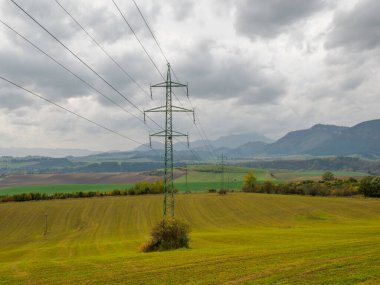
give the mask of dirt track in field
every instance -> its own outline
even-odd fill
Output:
[[[0,186],[1,187],[36,185],[65,184],[118,184],[135,183],[141,181],[148,181],[152,182],[163,178],[161,176],[153,175],[146,173],[129,172],[127,173],[86,173],[64,174],[26,174],[10,175],[0,179]],[[182,174],[178,172],[174,175],[178,178]]]

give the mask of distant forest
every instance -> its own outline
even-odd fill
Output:
[[[163,162],[159,161],[99,161],[87,161],[76,158],[59,158],[37,157],[13,158],[0,158],[0,174],[4,175],[12,173],[88,173],[111,172],[136,172],[157,170],[164,167]],[[292,159],[270,160],[254,160],[247,162],[239,162],[229,161],[230,165],[249,167],[269,169],[300,170],[337,170],[366,172],[370,175],[380,175],[380,161],[366,160],[353,157],[334,157],[332,158]],[[179,167],[186,165],[185,161],[180,161],[174,166]]]

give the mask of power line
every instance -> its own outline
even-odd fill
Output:
[[[169,62],[162,48],[153,32],[153,31],[148,23],[148,22],[142,12],[135,0],[132,0],[139,13],[145,24],[155,42],[161,53],[163,57],[167,64],[169,63]],[[146,51],[146,50],[140,40],[138,39],[136,34],[130,25],[127,23],[130,28],[142,47],[143,47],[144,51]],[[172,67],[171,66],[171,70],[177,82],[180,82],[174,71]],[[151,60],[154,66],[156,67],[156,65],[153,61],[150,55],[146,52],[148,56]],[[176,95],[177,94],[173,93],[178,102],[183,106],[179,99]],[[163,79],[165,79],[161,72],[159,71],[160,74]],[[123,17],[125,20],[124,16]]]
[[[224,178],[225,162],[226,157],[225,157],[223,153],[222,152],[220,167],[221,165],[221,190],[224,190],[224,182],[225,184]]]
[[[144,111],[142,110],[135,104],[119,91],[110,83],[108,81],[92,68],[78,56],[70,49],[55,36],[49,31],[40,23],[32,16],[13,0],[9,0],[13,3],[31,19],[39,26],[45,31],[62,46],[68,51],[84,65],[90,70],[98,77],[110,87],[123,98],[141,113],[144,114]],[[162,128],[158,123],[148,116],[147,116],[155,125],[162,129]],[[135,115],[133,116],[139,119],[138,120],[142,121],[143,120]]]
[[[119,132],[113,130],[96,122],[81,115],[67,108],[62,106],[57,103],[46,98],[32,91],[27,89],[16,83],[0,75],[0,79],[7,82],[12,85],[29,93],[36,97],[37,97],[53,105],[82,119],[101,128],[119,136],[123,138],[144,146],[146,145],[134,139],[124,135]]]
[[[146,49],[142,42],[139,38],[134,30],[122,12],[119,7],[114,0],[112,0],[113,3],[120,14],[124,20],[124,21],[130,29],[132,32],[134,36],[139,43],[142,48],[148,57],[155,68],[163,79],[165,79],[164,75],[161,72],[152,58]]]
[[[143,88],[123,67],[113,58],[87,30],[80,24],[78,20],[76,20],[72,14],[57,0],[54,0],[62,9],[86,34],[99,48],[126,76],[144,93],[149,96],[148,92],[145,90]]]
[[[139,7],[135,1],[136,0],[132,0],[136,7],[145,24],[153,38],[156,44],[160,50],[160,51],[166,62],[167,63],[169,62],[163,51],[163,50],[160,45],[153,32],[148,23],[146,19],[142,13]],[[177,79],[176,79],[177,81],[179,80]]]
[[[135,108],[142,113],[144,113],[140,108],[131,101],[124,95],[119,91],[110,83],[103,77],[91,67],[77,55],[67,46],[61,41],[38,21],[18,4],[18,3],[13,0],[9,0],[32,20],[46,32],[63,47],[69,52],[98,77],[129,103]],[[143,46],[141,42],[138,38],[132,27],[129,24],[115,2],[113,1],[115,5],[118,9],[120,13],[123,17],[125,21],[129,26],[142,46],[143,48]],[[147,52],[145,48],[144,49],[144,50],[147,54],[158,71],[159,71],[153,60]],[[152,122],[162,129],[162,127],[156,122],[151,118],[147,116]],[[135,115],[131,113],[132,115],[141,121],[142,121],[140,118]],[[161,76],[163,75],[159,72]]]
[[[202,126],[201,122],[197,114],[195,114],[196,118],[196,122],[200,122],[199,123],[200,130],[198,127],[198,125],[197,123],[195,124],[198,131],[202,138],[202,141],[205,141],[203,137],[202,136],[202,131],[207,143],[207,148],[212,151],[210,152],[216,159],[217,155],[214,149],[214,148],[211,143],[207,136],[207,135],[203,127]]]
[[[103,93],[96,88],[85,80],[76,74],[57,60],[51,56],[46,52],[39,47],[24,36],[22,35],[13,28],[0,19],[0,22],[5,26],[16,34],[35,48],[57,64],[58,65],[71,74],[86,85],[99,94],[127,113],[132,115],[132,116],[136,117],[136,115],[135,115],[116,102],[108,96]],[[139,120],[143,122],[141,118],[137,117]]]
[[[165,88],[166,92],[166,102],[164,106],[156,107],[144,112],[158,112],[165,113],[165,130],[150,135],[150,136],[163,137],[165,138],[165,153],[164,184],[164,207],[163,214],[165,219],[169,213],[174,218],[174,208],[175,204],[174,199],[174,174],[173,151],[173,137],[187,137],[188,142],[188,135],[177,131],[173,130],[173,112],[192,112],[192,110],[178,107],[172,105],[172,88],[188,86],[180,83],[172,82],[170,65],[168,62],[167,77],[166,81],[157,84],[151,85],[151,88]]]
[[[112,1],[120,14],[138,42],[151,62],[162,78],[162,79],[166,80],[164,76],[159,69],[151,56],[137,35],[133,28],[127,20],[123,13],[121,11],[119,7],[114,0],[112,0]],[[167,64],[169,64],[169,62],[162,49],[158,41],[149,25],[147,21],[143,15],[139,7],[136,2],[132,0],[138,10],[140,15],[143,19],[154,40],[159,48]],[[173,93],[173,94],[178,102],[180,103],[181,107],[183,107],[182,103],[174,92]],[[172,71],[175,76],[177,81],[179,81],[177,77],[174,73],[174,70],[171,68]]]
[[[112,1],[120,14],[138,42],[153,65],[163,79],[165,80],[165,78],[161,72],[143,44],[130,24],[127,20],[114,0],[112,0]],[[133,0],[134,3],[140,15],[143,19],[154,40],[159,48],[167,64],[169,64],[168,60],[163,51],[154,34],[147,21],[143,15],[139,7],[135,1]],[[191,149],[189,149],[194,158],[199,161],[202,161],[200,157]],[[172,93],[175,97],[176,99],[181,105],[183,108],[183,104],[180,101],[176,94],[175,94],[173,90]],[[185,144],[180,141],[178,142],[183,145]],[[172,67],[171,70],[173,70]]]
[[[122,97],[129,103],[138,110],[142,113],[144,112],[136,105],[131,101],[124,95],[119,91],[110,83],[103,77],[85,62],[69,48],[61,41],[48,30],[32,16],[26,11],[17,3],[13,0],[9,0],[15,5],[22,11],[39,26],[46,32],[62,46],[68,51],[84,65],[90,70],[104,82]]]
[[[46,32],[62,46],[68,51],[84,65],[109,86],[121,96],[134,107],[142,113],[145,113],[140,109],[120,92],[114,87],[105,79],[78,56],[55,36],[49,31],[40,23],[32,16],[26,11],[18,4],[15,1],[11,0],[10,1],[15,5],[22,11],[39,26]],[[76,75],[61,64],[59,64],[60,66],[64,68],[72,74],[83,82],[85,82],[84,81],[80,79],[80,77]],[[152,119],[148,116],[147,116],[152,122],[162,129],[159,124]],[[200,160],[198,156],[192,151],[191,152],[196,159]],[[40,50],[37,46],[33,44],[24,37],[22,37],[35,47]],[[129,112],[127,113],[129,113],[141,121],[143,121],[135,115]],[[49,56],[51,59],[58,63],[58,62],[51,57]],[[8,27],[11,28],[3,22],[2,23],[4,24]],[[18,35],[22,36],[14,30]],[[48,56],[48,54],[44,52],[43,53]],[[93,122],[96,124],[98,123]]]
[[[137,9],[146,26],[155,42],[161,53],[163,57],[167,63],[169,62],[162,48],[153,32],[148,22],[135,0],[132,0],[132,1]],[[204,134],[208,143],[208,147],[204,141],[204,140],[203,136],[196,123],[195,123],[197,130],[201,137],[201,139],[205,145],[207,150],[213,150],[210,152],[216,159],[216,155],[215,152],[212,147],[209,140],[208,140],[207,136],[204,131]],[[180,82],[173,68],[171,67],[172,72],[177,82]],[[181,106],[182,107],[184,106],[183,105],[179,98],[178,98],[174,92],[173,91],[174,96]],[[194,107],[189,97],[188,98],[192,108],[193,108],[194,111]],[[139,40],[140,44],[142,43]],[[201,125],[200,123],[201,128],[203,129]],[[133,32],[135,35],[134,31]]]

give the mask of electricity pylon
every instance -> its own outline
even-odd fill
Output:
[[[222,153],[221,160],[221,190],[224,190],[224,174],[225,162],[226,156],[225,158],[224,153]]]
[[[189,139],[188,134],[184,134],[173,130],[173,112],[192,112],[194,121],[195,121],[194,109],[192,110],[172,105],[172,96],[173,94],[172,89],[177,87],[186,88],[186,93],[188,98],[188,85],[187,85],[171,81],[171,68],[168,62],[167,76],[166,80],[167,81],[150,86],[151,96],[153,97],[152,88],[166,88],[166,105],[144,111],[144,121],[145,119],[145,113],[152,112],[161,112],[165,113],[165,128],[164,130],[150,135],[150,146],[151,144],[151,137],[165,137],[165,155],[164,186],[164,202],[163,215],[165,219],[169,214],[174,218],[174,190],[173,155],[173,138],[178,137],[186,137],[188,148],[189,146]]]

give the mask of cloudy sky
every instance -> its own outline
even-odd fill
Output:
[[[229,134],[256,132],[275,139],[294,129],[308,128],[317,123],[351,126],[366,120],[380,118],[378,107],[380,103],[379,88],[380,31],[380,2],[376,0],[232,0],[172,0],[162,1],[136,0],[149,23],[180,81],[189,84],[191,103],[186,98],[182,89],[175,91],[183,106],[194,106],[201,124],[210,139]],[[96,122],[144,143],[148,142],[148,133],[160,130],[154,123],[143,124],[141,110],[163,104],[164,94],[158,89],[153,100],[149,98],[149,85],[163,80],[118,12],[111,0],[59,0],[60,4],[77,20],[135,81],[126,76],[91,40],[54,0],[14,0],[130,101],[130,103],[108,86],[8,0],[0,0],[0,19],[32,42],[108,98],[103,97],[50,59],[0,22],[0,75]],[[84,148],[93,150],[128,149],[136,147],[136,143],[121,138],[71,115],[5,82],[0,79],[0,147]],[[166,73],[166,63],[139,14],[132,0],[115,0],[162,74]],[[187,114],[176,114],[174,127],[183,132],[189,131],[192,140],[199,139],[199,134]],[[154,114],[153,119],[159,124],[163,124],[162,116]]]

